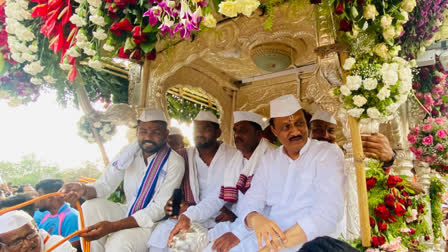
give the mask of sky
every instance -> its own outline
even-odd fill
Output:
[[[77,123],[83,114],[82,111],[69,105],[64,108],[57,103],[55,92],[50,91],[46,93],[42,93],[37,102],[15,107],[9,107],[6,101],[0,100],[0,161],[18,162],[24,155],[33,154],[40,160],[47,164],[57,165],[63,169],[81,167],[84,161],[89,161],[94,162],[103,168],[103,164],[100,151],[96,144],[90,144],[78,135],[78,130]],[[113,158],[121,149],[128,144],[128,140],[126,136],[128,129],[126,126],[118,126],[116,133],[109,142],[105,142],[105,148],[109,159]],[[170,125],[179,127],[186,136],[192,143],[192,127],[185,124],[180,124],[173,119]]]

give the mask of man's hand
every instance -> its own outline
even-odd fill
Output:
[[[256,212],[251,212],[246,218],[246,222],[249,227],[253,228],[256,234],[258,244],[260,249],[264,248],[263,247],[262,240],[264,240],[267,248],[274,250],[279,249],[277,250],[284,248],[283,244],[287,242],[286,236],[282,230],[278,226],[275,222]]]
[[[80,237],[84,238],[89,241],[96,240],[101,238],[106,235],[107,235],[116,231],[116,230],[113,223],[108,221],[103,221],[95,224],[91,226],[87,227],[87,232],[79,235]]]
[[[167,203],[164,208],[165,215],[170,217],[170,219],[178,219],[178,216],[172,216],[173,207],[172,206],[173,203],[172,200],[168,200]],[[186,211],[188,209],[189,205],[189,204],[183,201],[180,203],[180,207],[179,214],[180,215]]]
[[[85,185],[81,184],[81,183],[76,182],[74,183],[70,183],[64,184],[62,188],[59,191],[64,193],[64,198],[63,196],[64,201],[71,203],[73,203],[77,201],[82,197],[85,195],[86,191]]]
[[[362,141],[364,153],[366,157],[377,159],[381,161],[386,163],[391,161],[394,157],[394,153],[390,145],[389,141],[387,137],[379,133],[375,133],[370,136],[362,136]]]
[[[237,216],[231,211],[224,206],[220,211],[222,212],[215,218],[216,223],[217,222],[225,222],[227,221],[234,222]]]
[[[214,243],[213,242],[212,250],[219,252],[227,252],[231,249],[236,246],[240,243],[240,239],[237,237],[231,232],[228,232],[226,233],[217,239],[216,239]]]
[[[177,223],[173,229],[170,233],[170,235],[167,244],[168,247],[171,247],[172,239],[173,241],[174,236],[181,232],[185,233],[186,232],[190,229],[191,223],[190,219],[186,216],[181,214]]]

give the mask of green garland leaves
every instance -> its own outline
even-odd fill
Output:
[[[432,177],[430,180],[430,188],[429,193],[431,205],[432,215],[432,226],[434,234],[434,239],[439,239],[443,237],[443,235],[441,229],[441,224],[443,216],[442,215],[442,210],[441,206],[443,202],[442,196],[445,187],[441,180],[436,177]]]
[[[200,105],[171,94],[166,93],[166,97],[168,105],[168,112],[170,117],[178,120],[182,122],[191,122],[196,116],[200,110],[207,110],[212,112],[219,118],[220,114],[219,112],[206,106]]]

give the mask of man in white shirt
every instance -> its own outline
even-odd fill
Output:
[[[147,244],[151,251],[169,251],[167,245],[170,244],[173,236],[182,231],[188,231],[192,222],[196,222],[207,228],[211,228],[216,224],[215,219],[219,214],[225,202],[219,198],[219,192],[228,163],[236,152],[236,149],[218,141],[221,134],[218,118],[210,112],[206,111],[201,111],[194,120],[194,139],[196,146],[187,149],[188,159],[188,169],[189,175],[185,182],[189,182],[189,188],[184,191],[184,195],[190,195],[194,199],[195,205],[189,206],[185,212],[180,214],[178,220],[172,219],[167,220],[159,224],[156,228]],[[168,206],[167,211],[168,216],[172,215],[172,208]]]
[[[304,111],[299,104],[296,97],[292,95],[286,95],[275,99],[270,102],[271,126],[272,131],[283,145],[275,151],[268,152],[260,161],[251,186],[240,206],[241,212],[240,217],[247,228],[254,230],[255,234],[241,241],[241,245],[245,251],[253,251],[270,249],[285,251],[297,251],[303,243],[334,232],[344,213],[344,180],[343,153],[336,145],[314,140],[308,138],[308,129]]]
[[[25,212],[20,210],[16,210],[0,215],[0,251],[5,252],[44,252],[58,242],[64,238],[62,236],[54,235],[49,235],[46,231],[38,229],[36,224],[31,216]],[[52,251],[57,252],[74,252],[77,250],[67,241],[66,241]]]
[[[229,166],[224,177],[224,182],[221,188],[220,198],[230,203],[234,203],[233,208],[238,216],[238,205],[243,199],[244,195],[250,187],[253,176],[259,161],[264,154],[269,151],[275,149],[275,145],[270,144],[266,139],[262,138],[262,133],[265,124],[261,116],[255,113],[242,111],[236,111],[234,114],[234,124],[233,128],[235,145],[238,150],[238,152],[229,163]],[[215,227],[208,232],[208,238],[211,243],[205,251],[216,251],[223,252],[240,250],[237,245],[246,237],[251,234],[240,220],[237,219],[233,222],[228,221],[218,223]]]
[[[106,171],[96,182],[86,185],[78,183],[65,184],[61,190],[65,195],[66,201],[73,202],[81,197],[87,200],[82,206],[86,225],[89,231],[79,236],[91,241],[91,248],[92,252],[103,251],[111,252],[136,251],[146,251],[147,249],[145,245],[156,223],[164,217],[164,206],[172,194],[175,188],[179,187],[184,173],[184,161],[178,154],[170,149],[166,144],[168,133],[166,116],[159,110],[144,110],[139,118],[137,129],[138,141],[126,147],[108,167]],[[124,205],[105,200],[117,187],[124,180],[124,191],[127,199]]]

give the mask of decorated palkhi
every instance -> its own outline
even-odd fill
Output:
[[[206,248],[208,244],[208,240],[207,236],[208,230],[200,225],[201,224],[193,223],[188,231],[189,232],[182,232],[174,236],[171,246],[172,251],[177,252],[194,252],[201,251]]]

